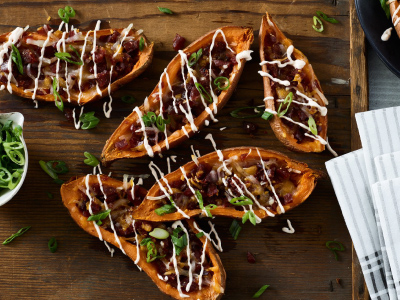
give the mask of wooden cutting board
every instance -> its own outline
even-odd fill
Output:
[[[70,176],[89,174],[93,169],[83,163],[83,152],[88,151],[99,157],[106,140],[135,106],[121,102],[121,96],[128,94],[135,97],[139,106],[156,84],[162,71],[175,54],[171,46],[176,32],[185,37],[189,43],[210,30],[226,25],[252,26],[257,37],[262,15],[268,10],[281,28],[307,56],[314,68],[329,102],[329,142],[340,155],[349,152],[352,148],[350,85],[350,22],[348,1],[245,1],[120,1],[109,3],[105,1],[75,1],[70,3],[77,12],[76,23],[81,22],[80,28],[88,29],[100,18],[106,27],[121,28],[133,23],[135,28],[143,29],[148,38],[156,43],[153,63],[140,77],[113,95],[114,100],[112,118],[106,119],[102,112],[103,100],[85,107],[85,112],[94,111],[101,120],[97,128],[89,131],[77,130],[53,104],[40,104],[36,110],[31,100],[23,99],[5,92],[0,92],[0,112],[20,111],[25,117],[24,134],[29,152],[29,170],[23,188],[12,201],[0,208],[0,242],[22,227],[32,225],[31,231],[6,246],[0,245],[0,299],[135,299],[170,299],[163,295],[145,274],[140,272],[131,260],[118,251],[112,258],[103,243],[83,231],[75,224],[62,204],[58,186],[39,168],[38,160],[64,159],[70,169],[69,173],[60,177],[66,181]],[[271,286],[260,299],[349,299],[352,295],[352,244],[329,178],[319,181],[315,191],[303,205],[284,215],[266,220],[255,228],[250,224],[245,225],[237,241],[232,240],[228,230],[232,220],[221,218],[214,220],[223,242],[224,252],[220,254],[227,273],[226,299],[249,299],[264,283]],[[165,153],[164,158],[155,158],[155,163],[166,171],[166,155],[178,155],[178,163],[171,165],[175,169],[190,160],[190,145],[204,154],[214,151],[209,142],[204,140],[205,134],[212,133],[220,149],[238,146],[257,146],[280,151],[317,169],[325,171],[324,162],[332,158],[329,152],[318,154],[291,153],[276,139],[268,124],[261,119],[247,119],[260,127],[252,137],[243,130],[243,120],[233,118],[228,114],[238,107],[263,104],[262,78],[256,73],[259,69],[258,40],[253,44],[253,60],[247,63],[235,93],[218,117],[219,122],[213,124],[180,146]],[[54,1],[2,1],[0,32],[8,32],[19,26],[45,24],[49,15],[53,24],[59,23],[57,10],[67,4]],[[121,179],[123,174],[150,174],[147,166],[151,159],[144,158],[132,161],[120,161],[102,171]],[[312,17],[318,9],[340,20],[338,25],[326,24],[323,34],[312,30]],[[340,253],[338,262],[324,244],[330,240],[338,240],[346,246],[346,251]],[[47,241],[54,236],[60,245],[54,254],[47,249]],[[292,235],[281,232],[288,218],[297,232]],[[156,6],[168,7],[176,13],[172,16],[161,14]],[[249,265],[246,258],[247,250],[255,254],[257,262]],[[151,178],[145,180],[145,187],[150,187],[155,181]],[[54,194],[54,199],[48,199],[47,192]]]

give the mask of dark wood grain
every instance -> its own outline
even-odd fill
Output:
[[[12,201],[0,208],[0,242],[23,226],[32,225],[30,231],[7,246],[0,245],[0,299],[133,299],[167,299],[144,273],[140,273],[132,261],[119,252],[112,259],[103,243],[85,233],[75,224],[62,204],[59,194],[59,188],[39,167],[38,160],[63,159],[71,170],[61,178],[89,173],[93,170],[83,163],[83,152],[88,151],[99,156],[105,142],[119,124],[132,110],[134,106],[125,104],[120,100],[121,95],[130,94],[136,97],[139,105],[155,86],[162,71],[176,53],[172,49],[172,40],[177,32],[191,42],[208,31],[224,25],[252,26],[257,33],[263,15],[267,9],[281,28],[309,58],[329,100],[329,142],[340,155],[351,151],[351,101],[349,84],[336,84],[332,77],[347,81],[350,77],[349,59],[350,45],[349,3],[325,1],[161,1],[118,1],[111,4],[104,1],[69,1],[77,12],[77,19],[86,27],[98,19],[110,21],[110,27],[125,27],[133,21],[135,28],[142,28],[149,39],[155,42],[154,61],[147,71],[136,80],[114,95],[114,108],[111,119],[106,119],[101,112],[103,100],[85,107],[85,111],[95,111],[100,120],[98,127],[90,131],[76,130],[52,104],[41,104],[34,110],[32,101],[2,92],[0,96],[0,112],[20,111],[26,118],[24,133],[29,151],[29,170],[23,188]],[[221,255],[228,277],[225,299],[249,299],[264,283],[271,286],[262,297],[272,299],[350,299],[352,292],[352,265],[351,242],[330,181],[326,178],[319,182],[315,191],[303,205],[284,215],[266,220],[255,227],[246,223],[237,241],[233,241],[228,232],[231,219],[215,219],[225,250]],[[211,125],[194,137],[154,161],[163,171],[167,170],[165,156],[178,155],[178,162],[172,165],[173,170],[190,160],[190,144],[204,154],[214,151],[210,143],[203,138],[211,132],[220,148],[239,146],[258,146],[283,152],[293,158],[307,163],[314,169],[325,170],[324,162],[332,158],[329,152],[318,154],[291,153],[276,139],[268,124],[261,119],[252,119],[260,128],[254,136],[245,134],[241,120],[231,118],[229,112],[241,106],[263,104],[262,78],[256,73],[259,69],[258,42],[253,43],[253,60],[247,63],[235,93],[218,117],[219,122]],[[56,23],[58,9],[66,4],[53,1],[3,1],[0,28],[3,33],[12,30],[14,26],[37,25],[45,22],[49,14]],[[133,161],[119,161],[102,171],[120,179],[123,174],[150,174],[147,166],[151,159],[144,158]],[[317,9],[340,20],[338,25],[327,25],[323,35],[312,30],[312,16]],[[324,244],[329,240],[338,240],[348,247],[337,262]],[[54,236],[59,241],[58,251],[53,254],[47,249],[47,241]],[[287,226],[286,219],[290,219],[296,231],[292,236],[282,232],[282,227]],[[177,13],[173,17],[158,13],[157,6],[168,7]],[[246,251],[254,253],[257,261],[254,265],[247,262]],[[151,177],[144,182],[149,188],[155,181]],[[46,192],[54,194],[54,199],[48,199]],[[341,278],[341,286],[336,283],[336,278]]]
[[[354,0],[350,0],[350,31],[351,35],[350,46],[350,60],[351,68],[350,72],[351,82],[351,134],[352,138],[351,143],[351,149],[356,150],[361,148],[361,142],[355,118],[356,113],[368,110],[368,88],[366,48],[365,36],[358,19],[355,7]],[[354,300],[369,300],[369,295],[358,259],[354,247],[352,248],[353,263],[352,269],[353,275],[353,287],[352,296]]]

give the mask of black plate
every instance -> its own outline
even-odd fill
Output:
[[[385,30],[393,25],[390,19],[387,19],[383,10],[380,5],[379,0],[355,0],[355,3],[358,17],[367,39],[377,53],[380,58],[389,69],[400,78],[400,40],[396,33],[396,32],[393,28],[391,38],[385,42],[380,39]]]

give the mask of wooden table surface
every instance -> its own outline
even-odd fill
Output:
[[[38,160],[64,159],[71,170],[60,178],[65,180],[73,176],[91,173],[93,169],[83,163],[83,152],[88,151],[99,157],[106,140],[135,106],[121,102],[120,97],[127,94],[135,96],[139,106],[157,83],[161,72],[176,53],[172,48],[172,40],[177,32],[191,42],[210,30],[226,25],[252,26],[257,37],[262,15],[268,10],[280,27],[306,55],[312,64],[329,101],[329,142],[340,155],[351,151],[351,108],[349,78],[350,30],[348,1],[288,1],[130,1],[118,0],[111,4],[106,1],[74,1],[68,2],[45,1],[1,1],[0,32],[8,32],[19,26],[45,24],[49,15],[53,24],[58,24],[57,10],[69,3],[76,11],[76,23],[81,22],[80,28],[91,27],[100,18],[106,27],[121,28],[133,23],[135,28],[143,29],[148,38],[156,43],[153,63],[140,77],[113,95],[114,101],[112,116],[107,120],[102,113],[103,100],[85,107],[85,111],[95,111],[100,120],[98,127],[89,131],[77,130],[53,104],[40,104],[36,110],[31,100],[23,99],[3,91],[0,95],[0,112],[20,111],[25,117],[24,134],[29,153],[29,170],[23,188],[12,201],[0,208],[0,242],[22,227],[32,225],[31,231],[6,246],[0,245],[0,299],[136,299],[167,299],[144,273],[139,272],[133,262],[116,249],[116,253],[112,259],[103,243],[83,231],[75,224],[62,204],[58,186],[39,168]],[[216,219],[217,229],[222,239],[224,252],[220,254],[227,273],[226,299],[249,299],[264,283],[271,286],[260,299],[350,299],[352,294],[352,244],[329,178],[319,181],[315,191],[303,205],[281,216],[268,219],[255,227],[250,224],[245,225],[236,242],[231,238],[228,230],[231,219]],[[260,127],[253,137],[244,132],[242,120],[231,118],[229,112],[242,106],[263,104],[262,78],[257,74],[259,67],[258,43],[257,38],[253,44],[253,60],[247,63],[234,95],[218,116],[219,122],[213,124],[180,146],[165,153],[164,158],[155,158],[155,162],[166,172],[166,155],[178,155],[178,162],[172,165],[173,170],[190,160],[190,144],[204,154],[214,151],[211,144],[203,139],[207,133],[212,133],[220,149],[236,146],[257,146],[280,151],[319,170],[325,170],[324,163],[333,157],[328,151],[318,154],[291,153],[276,139],[268,124],[261,119],[248,119]],[[132,161],[119,161],[102,171],[121,179],[123,174],[148,174],[149,157]],[[312,17],[318,9],[340,20],[338,25],[326,24],[322,34],[312,30]],[[346,246],[346,251],[340,253],[338,262],[324,244],[330,240],[338,240]],[[48,250],[47,241],[54,236],[60,245],[54,254]],[[297,232],[292,235],[281,232],[288,218]],[[168,7],[176,13],[172,16],[161,14],[156,6]],[[247,250],[255,254],[257,264],[248,264],[246,257]],[[155,181],[150,177],[144,185],[149,188]],[[54,194],[54,199],[48,199],[47,192]]]

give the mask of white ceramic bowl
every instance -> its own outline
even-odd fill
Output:
[[[25,164],[23,169],[23,173],[21,177],[21,179],[18,185],[12,190],[3,190],[0,194],[0,206],[4,205],[6,203],[12,199],[15,196],[22,186],[26,176],[28,168],[28,153],[25,141],[24,142],[23,135],[21,137],[21,142],[23,143],[25,154]],[[0,116],[0,122],[4,124],[7,120],[11,120],[13,121],[13,125],[20,125],[23,129],[24,117],[21,113],[17,112],[13,112],[11,113],[1,113]]]

